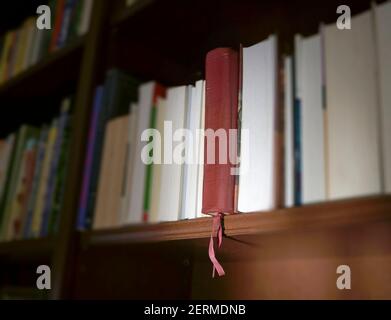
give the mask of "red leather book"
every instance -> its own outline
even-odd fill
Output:
[[[217,48],[208,53],[206,59],[206,80],[205,115],[205,130],[210,129],[216,131],[220,129],[224,130],[227,138],[231,135],[229,135],[229,129],[238,129],[238,103],[239,81],[239,57],[237,52],[229,48]],[[220,162],[219,155],[219,149],[220,141],[217,134],[214,145],[205,136],[203,196],[202,212],[206,214],[210,214],[214,215],[218,213],[230,214],[235,212],[235,182],[236,176],[232,174],[231,169],[235,168],[236,159],[230,158],[229,153],[233,151],[236,155],[236,150],[230,150],[230,145],[232,146],[227,139],[227,147],[223,155],[227,158],[226,164]],[[207,160],[211,152],[215,152],[215,163],[208,163]]]

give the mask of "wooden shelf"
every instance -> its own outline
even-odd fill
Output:
[[[126,4],[121,2],[115,2],[116,7],[114,8],[113,13],[110,20],[111,25],[114,26],[114,27],[123,23],[130,19],[136,14],[145,8],[149,6],[155,2],[157,0],[139,0],[134,3],[134,4],[130,6],[126,6]]]
[[[76,76],[79,67],[81,55],[85,37],[80,37],[68,45],[50,54],[42,60],[13,77],[0,85],[0,98],[11,98],[21,96],[25,97],[30,95],[39,96],[46,93],[54,93],[51,89],[67,80]]]
[[[49,258],[53,250],[54,246],[55,239],[51,237],[44,237],[46,238],[27,239],[10,241],[8,242],[0,242],[0,261],[4,259],[8,260],[15,259],[28,259],[32,258],[34,259],[38,259],[42,257]]]
[[[305,229],[339,227],[385,220],[391,220],[391,196],[383,196],[358,199],[344,200],[271,211],[228,216],[224,217],[224,235],[229,237],[245,235],[255,235]],[[84,246],[97,245],[106,245],[132,243],[140,243],[206,238],[210,236],[211,230],[211,217],[162,223],[131,226],[108,230],[90,231],[82,234],[82,242]]]

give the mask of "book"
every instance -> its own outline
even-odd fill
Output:
[[[29,27],[31,23],[31,19],[29,20],[25,20],[23,24],[19,29],[20,35],[18,40],[18,44],[17,49],[15,53],[15,59],[13,71],[13,76],[19,74],[24,68],[24,64],[25,56],[27,48],[29,31]]]
[[[199,162],[200,156],[200,144],[203,137],[200,133],[202,120],[201,119],[203,106],[204,80],[198,80],[195,86],[191,88],[190,103],[188,111],[188,123],[187,127],[190,131],[193,139],[187,139],[186,144],[186,162],[184,165],[184,184],[182,212],[182,219],[188,219],[195,218],[197,215],[197,209],[198,191],[198,181],[199,171],[201,166]]]
[[[275,36],[270,36],[269,38],[248,48],[243,48],[243,82],[241,123],[240,166],[238,203],[238,212],[249,212],[269,210],[275,207],[275,189],[276,169],[274,165],[275,161],[275,128],[277,101],[277,41]]]
[[[1,223],[1,231],[0,238],[4,240],[8,238],[9,233],[8,232],[9,224],[12,219],[13,213],[14,215],[13,209],[17,204],[17,200],[16,196],[18,191],[18,186],[20,183],[20,178],[23,159],[24,150],[26,149],[26,145],[29,139],[37,136],[37,130],[35,127],[24,125],[19,129],[17,139],[12,160],[12,166],[9,170],[9,178],[7,182],[7,190],[5,196],[5,201],[2,207],[4,211]]]
[[[381,127],[381,135],[382,159],[382,164],[384,176],[384,189],[386,193],[391,193],[391,93],[389,89],[389,86],[391,82],[391,64],[390,60],[391,52],[390,24],[391,18],[391,2],[385,2],[385,3],[374,6],[376,48],[377,56],[377,66],[379,89],[380,107],[380,111],[379,115]]]
[[[301,196],[300,203],[307,204],[326,200],[326,178],[325,159],[323,103],[322,90],[322,67],[321,38],[318,34],[307,38],[296,35],[295,42],[296,59],[300,60],[297,64],[298,69],[295,75],[296,87],[297,91],[296,95],[300,102],[300,117],[299,122],[301,127],[299,141],[300,139],[301,165],[300,176],[301,184]]]
[[[205,102],[206,90],[205,79],[202,84],[201,114],[200,125],[200,131],[198,137],[199,141],[198,158],[197,188],[196,212],[196,217],[201,217],[206,216],[202,213],[203,197],[203,190],[204,168],[204,152],[205,138],[204,134],[205,126]]]
[[[37,30],[39,30],[36,26],[36,19],[32,18],[27,19],[26,22],[27,28],[26,43],[26,47],[23,58],[22,59],[22,68],[23,70],[28,68],[31,64],[31,60],[33,52],[36,39]]]
[[[22,223],[26,216],[26,211],[28,200],[29,195],[31,191],[35,164],[36,158],[36,150],[37,138],[30,138],[27,142],[25,151],[23,155],[22,162],[19,179],[20,179],[19,184],[17,188],[16,195],[16,199],[13,205],[12,214],[8,223],[8,239],[20,239],[22,234]]]
[[[121,192],[125,165],[127,136],[129,121],[129,116],[125,115],[111,120],[108,123],[105,132],[105,137],[103,153],[102,164],[100,169],[96,211],[94,215],[94,221],[93,228],[97,229],[115,227],[119,227],[121,220]]]
[[[88,228],[92,222],[98,184],[98,179],[100,168],[100,163],[103,145],[105,124],[112,118],[127,114],[129,113],[129,104],[137,100],[137,95],[138,81],[127,74],[117,69],[110,69],[107,73],[103,91],[101,112],[99,112],[96,136],[96,142],[94,147],[88,194],[87,211],[87,217],[84,225]]]
[[[13,149],[15,140],[15,134],[10,134],[4,141],[2,149],[2,155],[0,161],[0,204],[4,193],[7,177],[7,172],[9,171],[12,154]]]
[[[301,104],[300,93],[301,87],[299,82],[297,81],[300,77],[302,59],[300,59],[301,53],[301,45],[295,45],[296,51],[294,52],[293,65],[293,92],[294,96],[293,109],[293,138],[294,160],[294,205],[298,206],[302,205],[302,140],[301,142],[302,135],[301,133],[302,127],[301,119],[302,121],[301,112],[302,107]],[[299,41],[298,37],[294,38],[295,43]]]
[[[165,120],[169,124],[164,129],[165,133],[164,148],[170,144],[172,148],[171,152],[164,152],[164,162],[161,168],[161,191],[159,196],[158,221],[174,221],[179,219],[181,210],[183,169],[184,157],[181,157],[184,149],[184,143],[183,138],[179,135],[180,130],[184,128],[185,124],[187,101],[187,97],[189,89],[188,86],[179,86],[177,87],[172,87],[167,90],[167,102],[165,116]],[[169,186],[169,190],[165,189]],[[169,146],[167,150],[171,149]]]
[[[137,132],[138,110],[138,103],[132,102],[130,106],[129,113],[129,120],[126,150],[125,166],[121,194],[121,217],[120,215],[121,224],[125,224],[128,219],[128,213],[131,194],[131,188],[134,163],[136,147],[137,147]]]
[[[293,61],[292,56],[287,56],[284,60],[284,68],[285,72],[284,77],[285,81],[284,82],[284,152],[284,197],[285,195],[284,206],[287,207],[292,207],[294,204],[294,153],[293,142],[294,138],[293,121],[293,73],[292,67]]]
[[[143,221],[148,221],[149,217],[151,202],[151,191],[154,172],[153,171],[153,163],[148,163],[145,167],[145,176],[143,200],[143,213],[142,217]],[[164,97],[166,89],[159,84],[155,84],[153,94],[152,102],[152,106],[149,119],[149,123],[148,130],[155,130],[156,126],[157,100],[160,97]],[[154,158],[154,153],[158,151],[155,149],[159,147],[157,138],[154,133],[149,137],[147,143],[151,144],[152,148],[150,155]],[[140,106],[142,107],[141,100],[140,98]],[[142,138],[141,136],[137,136],[138,139]]]
[[[239,57],[237,52],[229,48],[218,48],[208,52],[206,59],[205,71],[206,77],[205,123],[205,131],[212,131],[211,138],[205,137],[204,154],[204,165],[203,198],[202,212],[208,214],[223,213],[227,214],[234,213],[235,209],[235,175],[232,174],[232,169],[236,169],[236,158],[232,160],[229,156],[236,153],[235,149],[233,153],[231,148],[236,146],[226,142],[224,151],[224,144],[219,135],[217,140],[213,135],[221,133],[223,137],[230,138],[229,130],[238,129],[238,113]]]
[[[152,177],[152,170],[148,176],[147,172],[153,168],[151,167],[147,168],[146,164],[142,160],[140,156],[147,141],[141,141],[141,136],[144,131],[155,126],[156,112],[156,104],[157,98],[164,95],[165,89],[157,83],[153,82],[148,82],[139,86],[139,105],[138,112],[135,150],[131,158],[132,164],[132,175],[128,191],[130,196],[128,197],[129,201],[127,205],[127,212],[124,216],[126,223],[136,223],[148,220],[148,215],[150,195],[150,181]]]
[[[48,174],[46,190],[45,189],[44,203],[42,213],[41,223],[40,230],[40,235],[45,237],[48,233],[49,227],[50,215],[52,211],[53,201],[55,190],[56,184],[55,186],[56,179],[58,172],[59,163],[61,154],[61,149],[63,145],[64,136],[66,128],[68,125],[71,106],[71,99],[72,98],[68,97],[62,100],[61,107],[61,113],[59,118],[56,137],[53,146],[53,151],[49,166],[50,166]]]
[[[2,49],[1,64],[0,83],[6,81],[8,78],[8,70],[11,58],[12,47],[15,35],[15,31],[11,30],[13,31],[8,31],[5,36],[4,44]]]
[[[48,231],[49,234],[56,234],[58,230],[60,221],[60,214],[63,204],[63,200],[64,196],[66,179],[68,171],[70,140],[72,118],[72,114],[67,114],[64,127],[60,153],[58,165],[54,185],[54,190],[52,202],[52,207],[49,220]]]
[[[66,0],[64,7],[64,10],[63,17],[59,34],[57,39],[56,46],[56,47],[60,48],[64,46],[66,43],[68,39],[72,15],[73,10],[75,9],[77,0]]]
[[[161,183],[161,179],[162,163],[152,163],[153,169],[153,176],[151,184],[151,201],[148,222],[159,222],[159,217],[158,213],[159,207],[160,195],[163,189]],[[156,113],[157,111],[156,120],[156,129],[160,135],[160,140],[161,146],[164,146],[164,123],[166,116],[167,102],[166,98],[158,97],[157,102]],[[162,150],[161,156],[164,156],[164,150]]]
[[[37,237],[40,235],[40,231],[42,223],[43,213],[45,204],[50,172],[51,164],[53,157],[55,143],[57,138],[59,122],[58,118],[54,118],[52,122],[49,130],[46,144],[45,155],[43,161],[36,199],[31,223],[30,232],[30,237]]]
[[[51,35],[50,42],[49,51],[51,52],[57,49],[58,47],[58,43],[60,36],[61,29],[64,17],[65,5],[68,0],[56,0],[55,9],[55,18],[53,21],[53,27]]]
[[[378,136],[379,121],[377,101],[374,32],[371,12],[365,12],[352,18],[353,28],[347,32],[337,29],[335,24],[324,26],[325,64],[326,81],[327,121],[326,128],[328,175],[328,199],[332,200],[337,199],[377,194],[381,191],[380,165],[380,146]]]
[[[45,126],[41,127],[41,131],[37,147],[37,152],[32,185],[31,192],[28,200],[26,217],[25,218],[22,225],[23,233],[23,238],[29,238],[31,234],[31,227],[33,216],[34,211],[36,204],[38,192],[45,155],[46,145],[47,144],[49,128]]]
[[[92,167],[94,151],[95,150],[97,141],[98,119],[101,112],[103,91],[104,90],[103,86],[98,86],[95,90],[93,106],[89,128],[89,132],[88,136],[87,147],[84,164],[84,168],[82,184],[81,193],[79,203],[77,226],[81,230],[87,227],[87,221],[88,199],[89,192],[90,188]]]
[[[78,28],[78,35],[82,35],[86,33],[88,31],[90,23],[92,10],[94,1],[92,0],[82,0],[83,3],[82,12],[79,23]]]

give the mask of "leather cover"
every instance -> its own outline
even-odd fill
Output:
[[[229,129],[237,129],[238,120],[239,57],[237,52],[229,48],[217,48],[208,53],[206,59],[206,85],[205,118],[205,130],[212,129],[215,131],[222,129],[226,131],[226,136],[229,137]],[[216,134],[214,151],[212,144],[208,145],[209,140],[205,136],[203,199],[202,213],[211,214],[222,213],[229,214],[235,212],[235,175],[231,175],[231,169],[235,168],[236,159],[231,156],[231,161],[228,153],[233,152],[236,156],[236,143],[232,144],[227,141],[227,147],[225,153],[227,161],[226,164],[220,164],[219,157],[219,139]],[[208,153],[215,151],[215,164],[207,164]],[[230,145],[235,147],[235,150],[230,149]]]

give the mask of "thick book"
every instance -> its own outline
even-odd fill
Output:
[[[336,199],[378,194],[381,190],[380,155],[378,101],[376,83],[374,24],[371,12],[365,12],[352,18],[352,29],[347,31],[338,29],[335,24],[325,26],[324,31],[327,116],[326,128],[328,176],[328,199]]]
[[[99,176],[99,182],[96,209],[94,216],[94,229],[119,227],[121,223],[121,201],[123,178],[125,165],[126,153],[127,136],[129,121],[129,116],[125,115],[109,121],[107,125],[105,136],[102,164]]]
[[[121,196],[121,224],[125,224],[128,219],[128,207],[131,195],[131,191],[132,177],[135,158],[135,152],[137,144],[137,133],[138,111],[138,104],[134,102],[130,104],[129,113],[129,121],[127,137],[126,150],[126,155],[124,172],[122,185]]]
[[[228,141],[232,129],[237,130],[238,126],[238,109],[239,65],[239,57],[237,52],[229,48],[218,48],[208,52],[206,59],[206,90],[205,113],[205,130],[211,133],[205,136],[203,196],[203,201],[202,212],[207,214],[224,213],[229,214],[235,212],[235,181],[236,159],[232,162],[230,156],[232,146]],[[226,141],[222,141],[225,137]]]
[[[305,204],[323,201],[326,199],[325,155],[324,151],[325,147],[324,142],[324,122],[322,89],[322,67],[321,36],[319,34],[306,38],[296,35],[295,40],[295,45],[296,59],[300,60],[297,71],[295,75],[296,87],[298,91],[296,94],[300,102],[300,120],[301,161],[301,202]]]
[[[277,40],[274,35],[259,43],[247,48],[243,48],[243,73],[241,119],[240,166],[238,208],[238,212],[250,212],[274,209],[276,199],[275,192],[276,175],[275,158],[275,128],[277,104]]]
[[[121,116],[129,113],[129,104],[137,100],[137,95],[138,81],[127,74],[117,69],[110,69],[107,73],[104,88],[104,92],[102,98],[102,106],[98,118],[96,138],[96,142],[94,146],[93,157],[88,194],[87,213],[85,224],[86,228],[90,226],[92,221],[96,196],[98,184],[98,178],[100,170],[100,164],[103,145],[104,132],[107,121],[115,117]]]
[[[384,175],[384,188],[386,193],[391,193],[391,92],[390,88],[391,80],[391,39],[390,35],[391,25],[391,2],[386,2],[382,4],[374,6],[375,18],[376,43],[377,59],[377,65],[379,81],[381,131],[382,153],[382,163]]]

